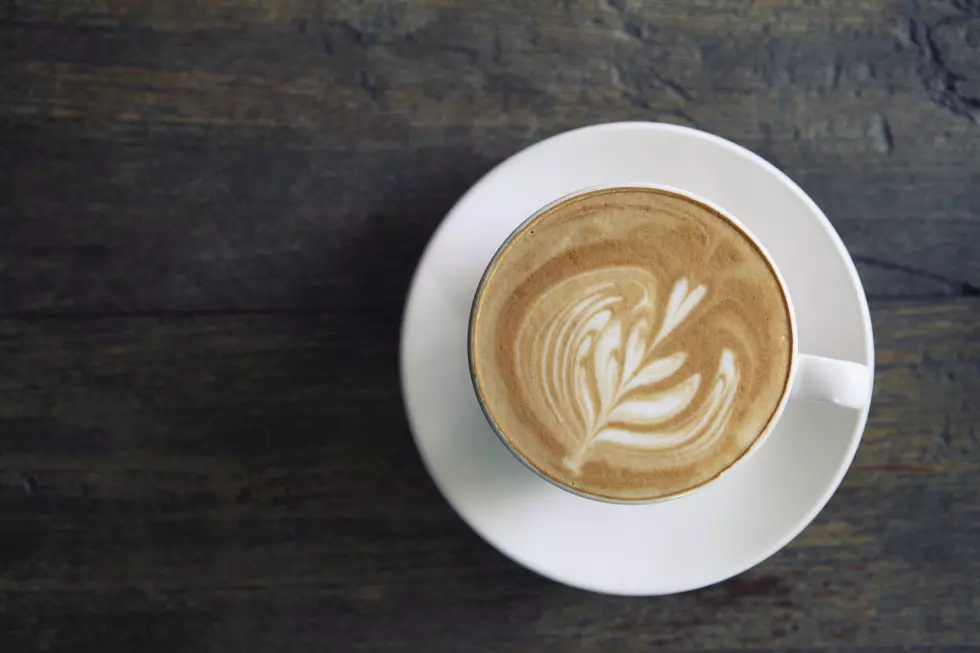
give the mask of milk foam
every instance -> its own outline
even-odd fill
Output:
[[[515,364],[528,398],[547,407],[544,418],[566,451],[562,464],[574,473],[606,443],[672,455],[695,456],[724,432],[738,386],[738,365],[734,352],[721,348],[716,369],[683,369],[689,353],[664,341],[682,325],[708,293],[706,285],[691,286],[687,278],[677,280],[666,299],[660,296],[657,279],[642,268],[619,266],[584,272],[556,285],[533,302],[523,328],[518,331]],[[694,402],[702,383],[709,383],[712,390]],[[629,294],[618,290],[631,285]],[[582,290],[569,292],[570,284]]]
[[[564,202],[536,217],[502,249],[475,303],[471,345],[475,385],[499,431],[534,468],[561,483],[597,496],[627,500],[666,497],[707,482],[739,459],[766,428],[786,389],[793,343],[789,315],[779,282],[767,259],[737,227],[712,210],[682,196],[653,189],[625,188],[591,192]]]

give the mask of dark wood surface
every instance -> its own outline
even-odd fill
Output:
[[[3,0],[0,14],[0,651],[428,651],[724,651],[966,651],[980,648],[980,2],[969,0],[550,1],[213,0],[200,2]],[[402,408],[396,367],[399,320],[409,277],[425,243],[451,203],[490,166],[538,139],[583,124],[621,119],[660,120],[697,126],[748,146],[783,168],[824,208],[858,263],[872,306],[878,365],[874,405],[864,443],[840,491],[813,524],[781,553],[734,580],[700,591],[655,600],[603,597],[555,585],[511,563],[472,534],[438,495],[412,446]]]

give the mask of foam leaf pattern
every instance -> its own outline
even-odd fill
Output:
[[[682,333],[686,324],[693,323],[709,290],[705,285],[694,285],[686,278],[677,279],[664,300],[658,296],[657,280],[649,272],[636,268],[606,268],[584,272],[572,281],[587,292],[565,293],[560,283],[539,297],[530,312],[535,329],[519,333],[518,365],[524,368],[522,376],[539,384],[531,395],[542,397],[550,430],[566,438],[564,465],[574,472],[580,470],[598,446],[617,446],[653,452],[681,447],[696,448],[707,446],[724,430],[733,407],[739,375],[735,354],[726,348],[717,353],[718,370],[686,369],[692,354],[679,348],[674,336]]]

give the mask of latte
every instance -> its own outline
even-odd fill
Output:
[[[668,497],[702,485],[735,463],[767,428],[786,393],[793,347],[791,318],[780,283],[765,255],[737,226],[710,208],[684,196],[649,188],[615,188],[584,193],[553,206],[529,222],[505,244],[488,270],[474,303],[469,343],[474,384],[490,419],[515,451],[542,474],[576,491],[602,498],[630,501]]]

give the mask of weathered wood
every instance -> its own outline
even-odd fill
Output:
[[[626,0],[424,2],[280,0],[199,2],[12,0],[0,6],[0,635],[1,651],[433,651],[708,650],[963,651],[980,644],[980,14],[976,0],[708,0],[697,3]],[[397,331],[408,278],[428,237],[456,198],[492,165],[542,137],[584,124],[630,119],[691,124],[745,144],[786,170],[823,207],[854,255],[872,302],[878,365],[874,405],[865,440],[844,485],[815,523],[781,553],[733,581],[700,592],[652,600],[605,598],[561,587],[523,570],[480,542],[441,500],[422,468],[407,432],[397,379]]]
[[[178,9],[147,2],[110,2],[69,10],[60,2],[10,3],[0,19],[0,38],[7,53],[0,99],[4,204],[0,212],[0,311],[8,313],[313,308],[398,302],[421,244],[453,200],[490,165],[541,137],[582,124],[617,119],[658,119],[695,125],[744,143],[783,167],[823,206],[860,262],[871,296],[954,295],[980,289],[980,17],[970,3],[832,2],[806,1],[712,3],[698,12],[665,2],[471,3],[329,3],[277,0],[255,3],[205,3]],[[366,278],[385,279],[382,295],[364,294],[358,284]],[[349,261],[364,250],[373,253],[371,271]]]
[[[653,600],[619,600],[562,588],[521,569],[478,541],[439,498],[416,458],[404,421],[396,375],[397,312],[150,318],[0,320],[0,447],[5,482],[0,490],[0,530],[6,543],[0,580],[2,627],[24,651],[46,641],[59,650],[125,650],[166,651],[218,643],[233,649],[368,650],[530,650],[585,648],[639,650],[658,641],[675,650],[729,650],[745,645],[768,650],[957,645],[976,644],[980,531],[980,300],[874,304],[879,366],[871,421],[859,455],[840,492],[814,524],[785,550],[737,580],[696,593]]]

